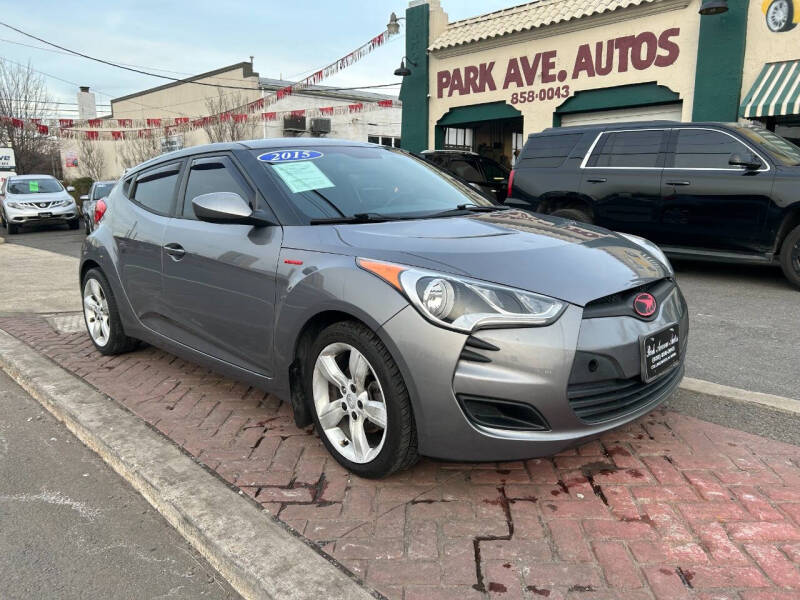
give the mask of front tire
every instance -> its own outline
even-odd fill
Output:
[[[71,230],[76,230],[79,228],[80,222],[79,218],[74,218],[76,219],[70,220],[68,223],[70,231]]]
[[[787,236],[783,242],[780,257],[780,263],[785,276],[794,286],[800,288],[800,225],[797,225]]]
[[[112,289],[103,273],[98,269],[90,269],[84,277],[82,285],[83,295],[84,318],[88,333],[95,347],[103,355],[115,355],[130,351],[136,348],[138,341],[125,335]]]
[[[796,26],[793,13],[794,9],[792,0],[773,0],[767,9],[765,18],[767,26],[769,30],[776,33],[789,31]]]
[[[11,223],[10,221],[6,220],[6,226],[7,234],[10,235],[14,235],[18,233],[19,231],[19,226],[16,224]]]
[[[416,432],[409,395],[401,374],[390,353],[374,332],[361,323],[346,321],[327,326],[313,343],[303,370],[303,380],[317,432],[327,449],[342,466],[357,475],[366,478],[380,478],[413,465],[418,460]]]

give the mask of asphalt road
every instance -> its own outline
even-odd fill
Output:
[[[682,261],[675,263],[677,277],[689,304],[691,333],[687,369],[688,376],[744,389],[800,399],[800,292],[789,285],[777,267],[720,264]],[[3,251],[0,245],[0,272],[17,268],[20,277],[27,277],[29,281],[23,299],[0,279],[0,313],[8,312],[10,305],[33,312],[80,310],[80,302],[75,290],[73,267],[56,267],[57,259],[39,259],[46,274],[43,278],[35,268],[21,267],[18,258],[3,260]],[[24,232],[10,238],[8,245],[25,246],[72,257],[78,257],[84,233],[57,226]],[[47,310],[39,308],[35,291],[43,280],[47,283],[40,297],[48,299]],[[76,308],[56,308],[63,304],[74,304]],[[5,235],[5,230],[0,229],[0,236]]]
[[[26,600],[58,598],[62,600],[151,599],[233,599],[239,597],[228,585],[146,501],[4,373],[0,371],[0,546],[0,597],[4,600]]]

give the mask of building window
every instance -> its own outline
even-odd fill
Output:
[[[512,154],[511,163],[513,168],[515,166],[519,155],[524,147],[524,140],[522,132],[513,132],[512,135]]]
[[[469,128],[445,128],[444,149],[465,150],[471,151],[473,148],[473,130]]]
[[[379,144],[388,147],[392,147],[399,148],[401,143],[401,138],[394,137],[388,136],[377,136],[371,135],[367,137],[369,143]]]

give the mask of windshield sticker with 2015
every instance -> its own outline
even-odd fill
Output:
[[[262,154],[257,157],[259,161],[271,163],[283,162],[287,162],[318,159],[322,157],[323,153],[311,150],[280,150],[276,151],[273,151]]]

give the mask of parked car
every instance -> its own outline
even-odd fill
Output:
[[[88,236],[94,230],[95,224],[95,211],[98,200],[108,196],[116,181],[110,180],[106,181],[99,181],[92,183],[88,193],[80,198],[82,202],[81,211],[84,223],[85,232]]]
[[[77,229],[79,224],[78,210],[74,200],[68,193],[75,190],[72,186],[64,187],[58,180],[48,175],[18,175],[7,178],[0,192],[0,217],[9,235],[16,234],[22,226],[39,223],[67,223],[71,229]]]
[[[96,230],[83,243],[80,271],[85,321],[94,345],[103,355],[128,351],[142,340],[268,391],[291,403],[298,426],[314,423],[325,446],[344,467],[361,476],[378,477],[412,465],[419,455],[476,461],[514,460],[557,453],[652,411],[676,388],[682,376],[689,324],[686,305],[664,253],[645,240],[562,219],[499,207],[429,164],[397,149],[347,141],[291,138],[198,146],[159,157],[132,169],[113,190]]]
[[[769,30],[776,33],[788,31],[794,28],[800,20],[800,15],[797,10],[793,0],[762,0],[762,11],[765,16],[767,26]]]
[[[494,198],[499,202],[503,202],[507,196],[508,180],[510,170],[492,159],[485,157],[473,152],[454,150],[425,150],[420,154],[424,159],[467,182],[490,198]]]
[[[638,235],[657,243],[669,256],[744,263],[779,263],[789,281],[800,288],[800,196],[796,193],[800,180],[800,148],[769,131],[744,125],[716,123],[640,122],[550,129],[529,137],[516,165],[507,204]]]

